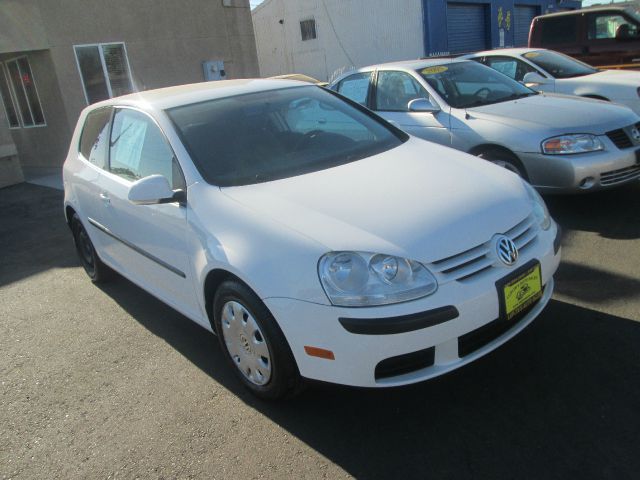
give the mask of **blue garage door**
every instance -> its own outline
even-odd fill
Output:
[[[447,17],[448,49],[451,54],[472,52],[488,48],[487,6],[482,4],[459,3],[449,2],[447,5]]]
[[[531,22],[535,16],[539,15],[539,7],[526,5],[515,5],[514,38],[514,46],[519,47],[528,45],[528,39]]]

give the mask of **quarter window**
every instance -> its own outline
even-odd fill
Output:
[[[82,132],[80,142],[80,153],[88,161],[101,168],[106,168],[106,163],[109,135],[109,128],[112,108],[100,108],[89,113],[86,119]]]
[[[410,75],[404,72],[390,71],[383,71],[378,73],[378,77],[376,91],[376,109],[382,111],[401,111],[405,112],[409,111],[408,104],[411,100],[422,98],[428,99],[430,94]]]
[[[86,99],[89,104],[110,98],[131,93],[133,89],[127,54],[123,43],[87,45],[74,47],[77,62],[85,93]]]
[[[336,89],[339,93],[352,100],[362,105],[366,105],[368,95],[371,76],[370,71],[365,73],[360,73],[349,76],[338,83]]]
[[[114,118],[110,144],[110,163],[109,167],[111,172],[124,178],[133,181],[155,174],[163,175],[169,182],[173,189],[185,189],[185,183],[180,169],[171,149],[167,143],[163,134],[159,128],[146,114],[130,109],[122,109],[116,111]]]
[[[45,126],[45,121],[43,112],[33,76],[27,57],[23,57],[6,62],[0,70],[0,74],[3,78],[0,81],[0,91],[9,121],[10,127],[24,127]]]

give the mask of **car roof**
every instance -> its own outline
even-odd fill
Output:
[[[589,13],[601,11],[625,11],[628,4],[617,5],[613,4],[607,5],[601,5],[575,10],[571,10],[552,13],[541,15],[535,18],[545,18],[558,17],[572,15],[580,15],[585,13]]]
[[[227,80],[203,82],[142,91],[110,99],[92,105],[92,107],[98,107],[118,105],[144,107],[151,109],[162,110],[184,105],[243,94],[293,87],[311,86],[309,83],[292,80],[274,79],[238,79],[236,80]]]
[[[532,48],[523,47],[519,48],[509,48],[489,50],[482,51],[471,54],[462,58],[465,58],[486,55],[521,55],[528,52],[545,50],[547,49],[541,48]]]
[[[360,68],[359,71],[363,71],[375,69],[404,68],[404,69],[415,70],[428,67],[454,63],[460,63],[469,60],[450,57],[438,57],[436,58],[420,59],[412,60],[398,61],[372,65]]]

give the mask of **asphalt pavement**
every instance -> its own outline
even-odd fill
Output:
[[[0,189],[0,478],[268,478],[579,479],[638,479],[640,468],[640,183],[606,193],[568,197],[546,197],[552,214],[564,228],[563,261],[558,272],[555,296],[543,314],[519,336],[475,363],[432,381],[404,388],[377,391],[315,384],[292,401],[264,403],[247,394],[224,362],[216,338],[122,277],[100,287],[92,285],[79,265],[62,212],[62,191],[26,184]]]

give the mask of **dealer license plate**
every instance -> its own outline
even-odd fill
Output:
[[[541,273],[540,264],[538,263],[502,286],[502,290],[505,319],[510,320],[515,316],[540,299],[542,295]]]

